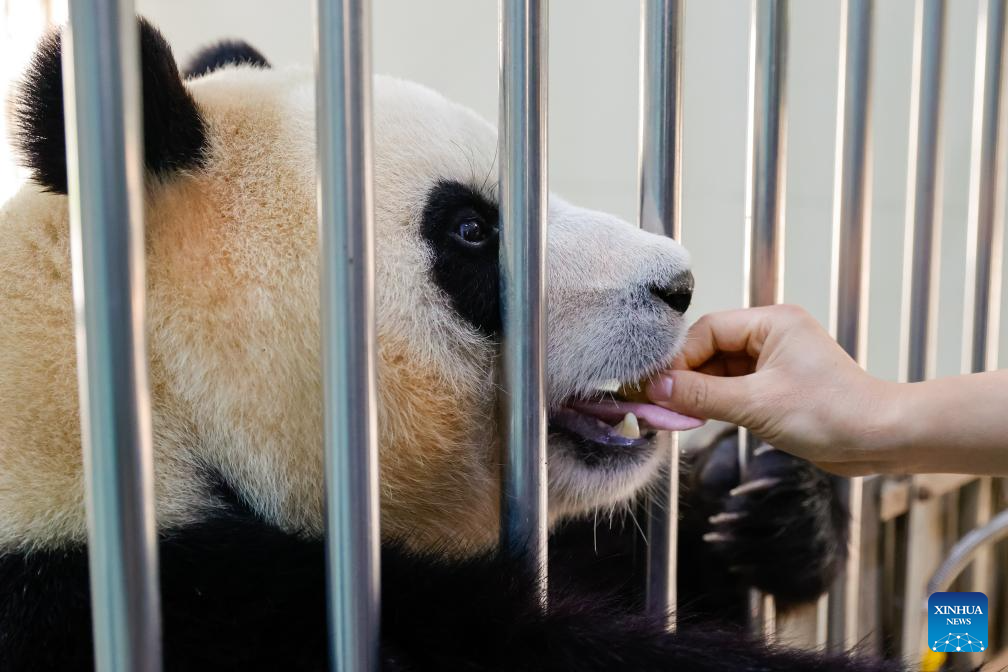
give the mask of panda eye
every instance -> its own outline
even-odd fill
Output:
[[[420,223],[420,233],[431,256],[430,278],[451,300],[452,305],[460,317],[485,335],[494,337],[500,332],[499,285],[498,273],[499,213],[498,207],[479,191],[459,182],[443,180],[433,185],[427,195]]]
[[[455,238],[468,246],[475,247],[479,247],[492,237],[493,229],[481,218],[477,215],[473,214],[468,214],[457,222],[452,234]]]

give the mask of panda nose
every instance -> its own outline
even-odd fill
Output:
[[[694,278],[692,273],[687,270],[674,277],[670,283],[659,285],[655,284],[650,287],[651,293],[657,298],[679,313],[684,313],[690,305],[694,287]]]

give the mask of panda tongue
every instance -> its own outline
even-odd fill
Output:
[[[653,429],[671,431],[677,431],[693,429],[704,424],[703,420],[680,414],[653,404],[625,401],[605,400],[596,402],[588,401],[579,401],[569,404],[571,408],[577,411],[600,419],[610,423],[618,422],[624,418],[627,413],[633,413],[638,419],[643,421]]]

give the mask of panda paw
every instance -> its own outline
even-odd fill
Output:
[[[773,595],[781,606],[811,602],[826,590],[841,568],[846,557],[848,526],[848,515],[839,498],[832,478],[809,463],[763,444],[756,450],[747,470],[746,477],[725,492],[723,478],[717,484],[719,505],[709,517],[704,540],[742,582]]]

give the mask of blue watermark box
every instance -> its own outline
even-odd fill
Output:
[[[988,599],[985,594],[978,592],[935,592],[928,599],[928,645],[933,651],[950,653],[963,652],[983,652],[988,644]]]

